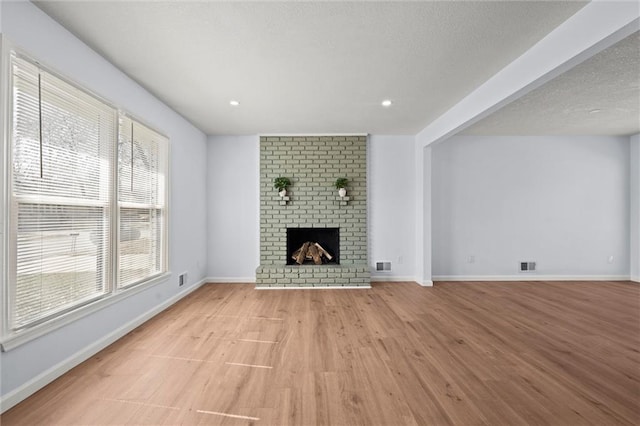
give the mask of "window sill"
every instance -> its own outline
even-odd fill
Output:
[[[127,298],[133,295],[167,280],[171,276],[171,272],[167,272],[152,278],[145,282],[129,288],[123,289],[69,312],[45,322],[24,330],[16,334],[4,337],[0,343],[2,352],[9,351],[19,346],[96,312],[104,308]]]

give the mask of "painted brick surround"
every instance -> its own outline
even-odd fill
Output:
[[[260,265],[256,272],[257,287],[323,287],[346,286],[370,286],[370,272],[368,267],[366,165],[366,136],[324,136],[286,137],[260,137]],[[287,242],[286,238],[287,228],[340,228],[340,265],[286,265]],[[273,180],[278,176],[288,177],[292,183],[288,190],[289,201],[284,204],[273,186]],[[338,177],[346,177],[349,181],[347,189],[348,202],[341,201],[333,184]]]

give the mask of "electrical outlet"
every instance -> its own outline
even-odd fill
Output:
[[[183,286],[187,281],[187,274],[186,272],[180,275],[179,274],[178,284],[179,286]]]
[[[613,264],[614,262],[614,257],[612,254],[610,257],[609,255],[608,262],[609,264]]]
[[[399,264],[403,264],[403,257],[401,254],[399,257],[398,255],[397,262]]]
[[[467,263],[471,264],[475,263],[475,256],[473,255],[469,255],[467,258]]]

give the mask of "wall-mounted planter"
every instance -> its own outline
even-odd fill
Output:
[[[340,177],[342,178],[337,178],[334,184],[335,188],[338,189],[338,193],[340,197],[340,198],[345,201],[349,201],[348,200],[344,200],[346,198],[347,190],[346,188],[348,183],[348,179],[344,177]]]
[[[274,179],[273,184],[274,182],[274,187],[278,190],[278,194],[280,197],[280,205],[286,205],[290,198],[287,195],[287,187],[291,185],[291,182],[289,178],[280,176]]]

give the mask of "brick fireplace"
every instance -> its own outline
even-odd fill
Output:
[[[303,136],[297,137],[269,136],[260,138],[260,265],[256,272],[256,287],[370,287],[370,273],[368,267],[366,165],[366,136]],[[305,235],[304,231],[318,242],[328,246],[336,260],[318,265],[308,262],[300,265],[290,260],[290,255],[306,237],[291,235]],[[282,199],[273,185],[273,180],[280,176],[289,178],[293,184],[288,188],[288,199]],[[349,181],[346,198],[340,198],[333,184],[338,177],[346,177]]]

